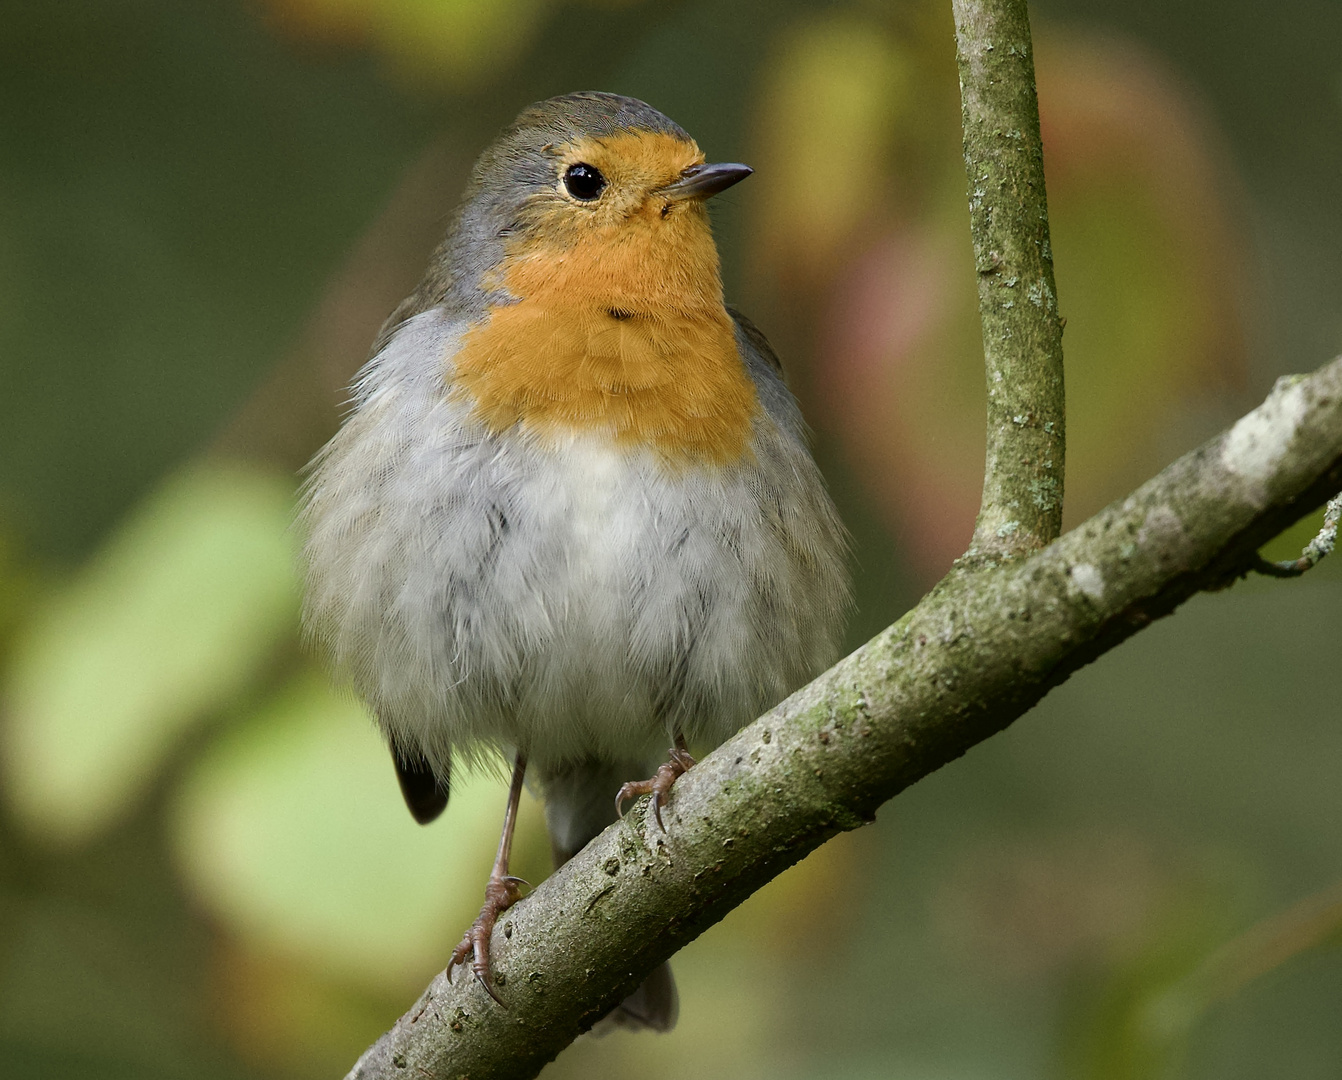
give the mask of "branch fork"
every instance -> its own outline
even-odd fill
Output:
[[[1219,588],[1264,565],[1258,547],[1342,489],[1342,356],[1307,377],[1281,381],[1265,402],[1224,434],[1177,461],[1127,497],[1060,538],[1065,436],[1061,335],[1052,262],[1026,0],[952,0],[963,103],[964,145],[988,387],[988,447],[982,503],[971,547],[940,584],[899,621],[719,747],[675,782],[672,826],[663,833],[651,814],[632,814],[610,827],[510,911],[488,945],[506,1011],[475,980],[436,978],[413,1008],[358,1061],[347,1080],[529,1078],[636,987],[648,973],[778,874],[837,833],[870,822],[883,802],[1012,722],[1068,676],[1203,589]],[[1334,543],[1341,497],[1331,502],[1324,532],[1291,567],[1316,563]]]

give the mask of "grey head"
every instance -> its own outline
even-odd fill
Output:
[[[509,300],[491,272],[501,265],[509,241],[519,241],[542,227],[543,217],[537,210],[573,198],[577,188],[564,189],[566,171],[575,165],[574,147],[631,133],[660,136],[675,149],[677,171],[654,180],[668,201],[697,203],[750,173],[741,165],[703,165],[696,143],[682,127],[643,101],[605,92],[585,91],[552,98],[528,106],[478,158],[444,240],[434,254],[424,281],[385,325],[378,346],[399,323],[426,309],[443,304],[453,315],[470,319],[482,316],[490,305]],[[600,200],[607,215],[621,212],[614,184],[602,198],[587,200],[594,206]],[[642,177],[643,190],[629,193],[626,210],[645,197],[653,180]]]
[[[505,241],[523,227],[525,210],[538,194],[553,191],[559,179],[560,149],[584,138],[604,138],[631,131],[659,132],[693,144],[690,134],[662,113],[638,99],[597,91],[580,91],[529,104],[479,157],[441,245],[434,253],[428,274],[414,300],[419,311],[441,304],[466,317],[478,317],[495,298],[481,284],[502,259]],[[398,312],[398,321],[414,314],[414,309]]]

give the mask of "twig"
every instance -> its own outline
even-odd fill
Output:
[[[1300,576],[1332,552],[1335,546],[1339,522],[1342,518],[1342,493],[1328,501],[1321,529],[1304,549],[1301,556],[1295,560],[1272,562],[1257,556],[1252,568],[1255,572],[1268,576],[1287,578]]]
[[[1065,414],[1061,318],[1057,309],[1027,0],[953,0],[962,104],[963,141],[987,380],[987,450],[982,501],[971,546],[961,565],[987,564],[1032,553],[1057,537],[1061,531],[1065,453]]]

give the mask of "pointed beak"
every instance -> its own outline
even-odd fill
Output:
[[[748,166],[738,163],[695,164],[683,171],[679,179],[658,190],[657,194],[671,200],[706,199],[732,186],[749,176],[754,171]]]

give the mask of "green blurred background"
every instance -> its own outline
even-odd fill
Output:
[[[818,452],[856,542],[855,646],[907,608],[968,541],[981,477],[983,403],[949,3],[481,0],[0,0],[0,1063],[15,1080],[334,1077],[411,1002],[477,908],[504,796],[494,777],[464,783],[443,821],[421,830],[402,809],[388,762],[357,703],[313,668],[297,644],[291,513],[296,471],[333,428],[347,382],[383,317],[413,285],[480,148],[528,101],[578,88],[603,88],[644,97],[692,131],[711,158],[751,162],[758,174],[715,205],[728,292],[775,340],[817,435]],[[558,1077],[907,1078],[911,1080],[1340,1077],[1342,1069],[1342,597],[1342,556],[1296,582],[1249,581],[1199,599],[1074,678],[1016,726],[897,799],[872,827],[837,839],[762,892],[677,958],[683,1017],[673,1036],[582,1039],[546,1071]],[[1039,82],[1069,389],[1068,521],[1074,524],[1252,406],[1281,373],[1312,369],[1342,346],[1342,8],[1333,0],[1041,0],[1034,8]],[[527,798],[518,870],[535,882],[548,871],[538,805]],[[1292,557],[1318,524],[1318,514],[1267,550]]]

